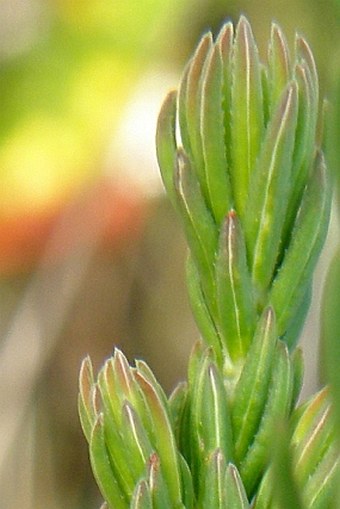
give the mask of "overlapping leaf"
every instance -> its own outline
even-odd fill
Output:
[[[80,410],[84,431],[89,441],[91,462],[96,479],[103,495],[110,507],[124,509],[133,500],[136,507],[147,507],[151,497],[153,509],[183,507],[182,496],[184,459],[180,457],[173,432],[172,416],[168,407],[168,401],[149,368],[142,362],[136,362],[136,368],[131,368],[120,351],[116,350],[113,358],[108,360],[99,373],[97,384],[93,381],[92,369],[89,359],[85,360],[81,371],[82,375],[80,382]],[[190,474],[186,478],[186,491],[190,491]],[[147,483],[147,490],[144,483],[138,484],[142,477]],[[90,397],[95,393],[96,397]]]
[[[266,65],[261,62],[251,27],[242,16],[234,31],[232,23],[226,23],[215,40],[209,32],[203,37],[183,73],[178,92],[170,92],[160,112],[156,138],[158,159],[165,188],[182,221],[189,247],[187,278],[192,309],[202,337],[194,349],[189,362],[188,381],[180,384],[168,399],[147,364],[139,360],[132,368],[119,350],[105,364],[95,380],[89,358],[84,361],[80,377],[79,412],[84,433],[89,443],[92,468],[108,509],[248,509],[252,507],[258,509],[329,509],[339,472],[339,451],[335,444],[335,433],[331,407],[326,391],[294,410],[302,386],[303,366],[300,350],[293,350],[310,304],[313,271],[326,235],[330,208],[330,191],[324,159],[316,140],[319,94],[315,63],[309,47],[302,37],[297,37],[293,57],[279,27],[273,23]],[[273,439],[276,428],[283,434],[277,445]]]
[[[283,34],[277,25],[273,24],[266,66],[261,63],[250,25],[242,16],[234,32],[231,22],[225,25],[214,42],[211,34],[205,35],[185,70],[180,84],[177,102],[178,131],[176,135],[176,105],[175,92],[168,97],[160,114],[157,133],[158,156],[164,183],[183,221],[193,262],[189,272],[192,306],[203,337],[215,348],[225,340],[224,356],[229,354],[232,363],[244,359],[251,344],[253,331],[249,314],[255,308],[255,322],[267,305],[273,306],[278,320],[278,334],[292,347],[295,343],[309,307],[312,275],[327,230],[330,200],[322,153],[317,153],[316,129],[319,103],[318,80],[314,60],[307,42],[300,36],[296,37],[295,55],[291,56]],[[221,265],[217,238],[223,237],[227,217],[237,217],[238,227],[234,239],[234,248]],[[227,274],[226,260],[236,261],[240,266]],[[237,254],[243,237],[245,242],[245,254]],[[254,305],[247,301],[247,295],[254,297]],[[246,281],[248,272],[251,279],[251,289]],[[238,274],[237,284],[232,279]],[[313,202],[313,210],[307,204]]]

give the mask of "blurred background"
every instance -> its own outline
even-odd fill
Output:
[[[129,358],[142,357],[149,363],[168,393],[185,374],[187,358],[197,334],[189,309],[184,282],[185,243],[175,216],[163,194],[155,156],[154,138],[157,115],[166,92],[177,85],[183,67],[202,33],[211,28],[215,34],[225,19],[236,21],[242,12],[250,19],[263,59],[272,19],[281,25],[293,49],[295,29],[307,37],[316,57],[322,90],[340,110],[339,78],[340,74],[340,3],[335,0],[75,0],[1,0],[0,5],[0,485],[0,509],[91,509],[100,506],[100,497],[90,471],[86,445],[77,416],[77,376],[82,358],[89,353],[97,370],[117,344]],[[319,387],[317,359],[321,289],[329,261],[338,241],[337,211],[334,212],[327,246],[318,267],[315,296],[303,337],[306,367],[305,396]],[[329,156],[331,168],[338,168],[338,124],[332,115]]]

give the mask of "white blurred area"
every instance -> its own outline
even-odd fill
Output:
[[[155,146],[155,140],[157,119],[161,105],[168,92],[177,86],[179,76],[169,73],[167,69],[154,69],[142,77],[138,82],[124,110],[120,124],[108,152],[105,166],[109,175],[116,179],[116,174],[111,171],[118,165],[120,172],[119,178],[130,180],[148,197],[156,197],[164,191],[158,167]]]
[[[12,57],[28,50],[37,40],[42,34],[41,30],[45,31],[48,27],[48,16],[49,6],[47,1],[39,0],[0,0],[0,59],[4,59]]]

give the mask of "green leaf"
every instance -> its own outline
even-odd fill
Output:
[[[219,316],[219,325],[226,349],[232,360],[236,361],[240,358],[245,358],[254,333],[256,320],[256,311],[253,297],[251,280],[247,264],[245,244],[241,227],[235,212],[230,211],[222,226],[216,262],[216,277],[217,297]]]
[[[226,502],[226,509],[232,508],[233,509],[247,509],[250,507],[242,480],[239,473],[237,469],[234,465],[230,463],[227,467],[226,472],[225,480]]]
[[[192,256],[198,268],[201,278],[202,289],[209,309],[214,309],[215,303],[215,289],[213,268],[217,243],[217,230],[213,219],[204,202],[199,185],[192,170],[190,161],[182,149],[177,151],[177,162],[175,178],[175,184],[179,200],[180,208],[181,213]]]
[[[162,474],[163,472],[162,463],[159,457],[155,452],[150,456],[149,463],[149,474],[148,481],[150,489],[150,493],[154,509],[172,509],[181,507],[181,502],[172,502],[169,495],[169,491],[170,487],[167,480],[165,480]]]
[[[189,465],[193,479],[195,492],[199,491],[199,477],[202,464],[202,458],[204,455],[203,445],[200,441],[197,424],[198,420],[198,407],[197,403],[198,397],[197,387],[199,382],[199,378],[202,372],[203,367],[208,363],[213,362],[214,356],[214,351],[210,348],[205,348],[201,341],[197,341],[194,345],[190,356],[188,370],[188,381],[189,385],[188,402],[183,422],[182,443],[181,451],[182,450]]]
[[[121,403],[123,403],[125,399],[129,399],[131,402],[136,404],[139,399],[139,392],[127,360],[123,353],[117,348],[115,348],[112,360],[107,362],[106,378],[106,382],[110,384],[110,377],[111,375],[115,383],[113,388],[111,386],[111,392],[115,392],[118,396]]]
[[[282,229],[284,222],[290,183],[290,171],[293,149],[298,106],[297,99],[297,87],[295,82],[291,82],[284,92],[281,100],[268,126],[251,182],[245,217],[245,235],[250,261],[250,266],[254,284],[259,293],[260,298],[266,290],[272,279],[279,252]]]
[[[202,337],[208,345],[212,346],[215,352],[218,364],[222,366],[222,340],[210,312],[204,296],[199,275],[199,272],[192,258],[189,253],[187,261],[187,284],[191,307],[195,320]]]
[[[268,307],[264,312],[259,323],[251,346],[238,382],[235,389],[232,412],[232,421],[234,433],[235,455],[238,464],[244,457],[249,447],[258,428],[268,395],[268,389],[271,377],[275,348],[277,341],[277,337],[274,313],[272,309]]]
[[[301,441],[309,429],[313,424],[313,422],[317,422],[318,418],[329,404],[328,397],[329,399],[329,387],[324,387],[317,393],[310,397],[311,398],[295,409],[292,415],[292,426],[294,431],[293,435],[293,439],[297,444]]]
[[[273,488],[274,484],[273,475],[273,469],[269,467],[266,471],[262,479],[256,495],[252,504],[252,508],[257,509],[278,509],[278,505],[276,501],[273,501]]]
[[[333,506],[338,489],[337,483],[339,476],[339,453],[333,441],[333,447],[330,447],[318,465],[314,473],[309,477],[304,490],[304,498],[309,509],[325,509]]]
[[[93,429],[89,446],[91,464],[94,476],[101,492],[108,504],[116,509],[126,509],[128,502],[121,489],[113,472],[106,447],[104,435],[103,416],[101,413],[98,417]]]
[[[240,473],[250,499],[254,493],[258,483],[262,476],[265,468],[269,464],[272,437],[274,433],[275,427],[278,419],[285,419],[288,415],[290,409],[292,396],[292,377],[291,366],[288,351],[286,345],[279,341],[277,345],[274,362],[273,376],[268,395],[268,398],[264,408],[259,426],[259,430],[256,434],[253,441],[240,465]]]
[[[262,64],[261,65],[261,82],[262,86],[263,104],[264,126],[267,126],[268,122],[270,118],[272,105],[271,106],[270,91],[270,87],[268,75],[268,70],[266,66]]]
[[[191,409],[192,396],[189,391],[187,403],[184,409],[179,436],[179,452],[180,450],[179,460],[181,463],[181,453],[190,469],[190,476],[193,483],[195,480],[195,476],[198,469],[198,459],[196,454],[196,450],[194,440],[194,434],[192,430]]]
[[[274,447],[272,448],[273,452],[273,470],[272,485],[276,489],[272,489],[274,502],[276,502],[279,509],[303,509],[303,504],[301,498],[301,493],[297,486],[295,478],[294,479],[292,460],[292,453],[289,446],[290,442],[290,435],[288,429],[288,425],[282,421],[278,421],[276,426],[275,433],[272,438]],[[276,439],[280,436],[280,440]]]
[[[112,418],[118,428],[121,428],[122,418],[121,410],[125,401],[129,401],[134,407],[139,414],[145,428],[148,430],[152,427],[152,420],[148,409],[141,394],[137,384],[127,360],[120,350],[115,347],[114,356],[106,361],[98,376],[98,385],[103,403],[107,413],[112,415]]]
[[[227,168],[230,170],[232,164],[231,157],[231,105],[232,101],[231,97],[232,81],[232,64],[233,42],[234,31],[232,22],[227,22],[222,28],[217,38],[216,43],[220,50],[223,66],[223,88],[222,92],[223,96],[222,103],[222,107],[224,115],[224,139],[225,151],[227,162]]]
[[[172,417],[174,435],[178,444],[180,443],[180,436],[181,430],[183,423],[183,418],[185,410],[188,400],[188,384],[185,382],[179,382],[171,394],[169,398],[169,406]]]
[[[212,362],[215,358],[215,352],[211,347],[207,347],[201,340],[195,342],[190,355],[188,369],[188,375],[189,389],[195,391],[196,386],[199,374],[201,371],[202,364],[205,362],[207,357]]]
[[[187,123],[187,93],[189,72],[191,71],[191,67],[193,63],[193,56],[185,66],[183,74],[180,81],[178,95],[178,106],[177,110],[178,114],[178,122],[181,142],[182,146],[187,154],[189,154],[193,159],[193,154],[190,140],[189,127]],[[205,47],[207,43],[204,37],[200,43]],[[207,47],[205,51],[209,50]]]
[[[150,409],[150,413],[153,419],[153,442],[161,462],[162,470],[169,492],[170,499],[175,507],[181,500],[181,485],[178,461],[178,455],[175,440],[172,429],[168,410],[164,405],[161,398],[154,386],[150,383],[142,372],[136,369],[135,377],[143,393],[146,403]]]
[[[304,369],[303,353],[301,348],[296,348],[293,352],[291,358],[292,367],[293,371],[293,386],[292,401],[291,410],[294,409],[300,395],[303,383]]]
[[[306,289],[305,294],[296,309],[288,325],[287,324],[287,329],[283,337],[283,339],[289,346],[291,350],[296,344],[300,336],[304,326],[305,322],[307,316],[309,311],[312,298],[312,294],[313,288],[312,281],[310,281]]]
[[[79,385],[78,408],[82,429],[87,440],[89,442],[94,424],[97,417],[94,407],[93,401],[94,393],[94,381],[92,364],[90,358],[87,356],[83,361],[81,366],[79,378]]]
[[[306,62],[304,60],[295,67],[295,76],[298,86],[298,97],[299,107],[295,137],[295,144],[292,163],[290,196],[289,197],[287,211],[282,238],[283,246],[287,246],[291,237],[293,225],[297,215],[305,186],[312,170],[314,153],[318,107],[317,101],[310,71]]]
[[[130,509],[153,509],[153,506],[149,488],[147,483],[143,478],[137,485],[130,504]]]
[[[299,200],[310,171],[313,160],[318,109],[317,95],[315,89],[316,85],[312,81],[312,77],[311,72],[306,62],[303,61],[295,67],[295,74],[299,89],[299,110],[296,135],[295,149],[293,157],[292,184],[292,196],[290,203],[293,210],[296,211]]]
[[[181,137],[185,151],[187,152],[193,163],[193,167],[200,184],[204,198],[207,199],[208,195],[206,182],[202,142],[200,133],[201,115],[200,105],[201,101],[202,73],[207,58],[212,48],[213,43],[211,33],[207,33],[201,40],[192,58],[188,69],[185,73],[180,87],[179,98],[179,122]]]
[[[221,223],[225,215],[232,205],[232,200],[225,146],[223,102],[223,71],[222,58],[219,46],[216,44],[207,59],[202,78],[201,105],[201,118],[200,127],[202,143],[207,193],[207,198],[214,217],[217,224]]]
[[[225,501],[226,495],[225,478],[226,462],[223,453],[218,449],[211,454],[211,455],[206,466],[205,475],[201,475],[201,486],[199,504],[200,509],[227,509],[226,500]]]
[[[233,454],[233,448],[232,433],[229,409],[222,377],[214,364],[207,357],[199,370],[196,388],[192,406],[193,422],[198,434],[198,443],[203,454],[202,459],[216,449],[220,449],[227,461],[232,460]]]
[[[171,413],[169,409],[168,399],[164,391],[151,369],[146,362],[140,359],[136,359],[135,362],[136,369],[133,371],[135,376],[136,373],[143,375],[144,379],[148,381],[148,382],[152,387],[160,401],[162,405],[163,409],[167,416],[172,426],[173,423]]]
[[[124,430],[123,435],[123,445],[125,445],[125,450],[129,455],[129,459],[128,463],[132,463],[132,471],[135,477],[135,482],[140,478],[142,473],[145,473],[145,466],[149,457],[153,453],[153,448],[148,437],[136,412],[129,402],[124,402],[122,409],[122,429]]]
[[[156,134],[156,149],[158,162],[163,182],[169,197],[174,207],[177,208],[177,196],[174,187],[174,181],[173,183],[176,158],[176,152],[177,148],[176,137],[176,105],[177,95],[176,91],[171,91],[167,96],[162,106],[158,119]]]
[[[309,478],[313,473],[327,451],[334,443],[334,424],[328,399],[322,398],[317,398],[309,405],[304,413],[303,413],[292,437],[292,442],[296,448],[294,452],[296,475],[301,486],[304,486]]]
[[[301,61],[305,61],[310,71],[311,75],[312,81],[315,97],[315,102],[317,106],[319,102],[319,89],[318,76],[315,61],[311,50],[307,42],[304,38],[296,34],[295,45],[296,58]]]
[[[143,464],[142,466],[136,461],[132,452],[126,445],[124,434],[121,433],[122,428],[122,424],[118,425],[114,419],[112,413],[105,408],[103,417],[104,435],[105,443],[111,466],[118,483],[121,487],[122,491],[129,497],[132,495],[136,482],[144,471]]]
[[[233,59],[233,73],[231,115],[231,157],[232,161],[231,178],[234,193],[235,207],[238,215],[243,219],[250,180],[262,141],[263,131],[263,105],[261,81],[261,71],[257,49],[250,26],[247,20],[242,16],[237,26],[234,44]]]
[[[132,375],[127,360],[119,350],[115,349],[114,356],[106,361],[98,376],[98,388],[101,396],[105,441],[111,464],[119,483],[128,497],[132,496],[136,482],[145,471],[145,459],[151,451],[151,446],[136,412],[140,411],[143,416],[144,422],[148,421],[147,416],[138,387]]]
[[[182,484],[183,500],[185,509],[193,509],[195,506],[195,499],[194,492],[192,475],[188,465],[183,456],[179,455],[179,461],[181,474]]]
[[[268,69],[269,73],[268,80],[270,84],[270,98],[269,100],[272,112],[274,111],[285,87],[290,80],[290,58],[288,46],[285,38],[280,28],[276,23],[272,23],[270,43],[268,49]]]
[[[190,462],[192,454],[191,447],[192,447],[190,413],[190,397],[187,384],[185,383],[180,383],[175,389],[171,395],[169,401],[170,409],[174,418],[174,426],[173,424],[174,434],[178,447],[181,453],[178,454],[179,467],[181,476],[182,485],[183,501],[186,509],[193,509],[195,499],[194,494],[192,474],[187,463],[186,458]],[[183,453],[186,459],[182,455]]]
[[[113,358],[109,358],[99,372],[97,385],[100,392],[103,405],[107,412],[111,413],[114,420],[119,425],[121,421],[121,415],[120,413],[123,402],[127,396],[126,391],[127,387],[124,382],[123,388],[118,381],[113,365]]]
[[[314,268],[320,251],[323,245],[327,230],[330,211],[330,190],[323,156],[319,153],[315,162],[315,169],[305,190],[300,209],[292,234],[292,239],[271,289],[269,301],[274,308],[277,316],[278,330],[280,336],[284,335],[290,322],[302,300],[309,285]]]

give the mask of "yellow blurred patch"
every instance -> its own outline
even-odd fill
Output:
[[[20,125],[0,151],[0,216],[7,217],[22,213],[38,212],[54,206],[66,198],[89,172],[90,155],[84,141],[80,136],[77,130],[65,119],[60,119],[41,117],[34,117],[24,125]]]
[[[57,0],[57,6],[59,14],[65,24],[73,27],[79,33],[90,37],[100,33],[109,37],[118,51],[127,51],[132,55],[145,54],[145,50],[152,51],[153,44],[159,44],[169,24],[174,23],[179,17],[188,0],[75,0]]]
[[[71,114],[80,122],[79,127],[97,138],[106,137],[116,126],[126,100],[133,87],[137,74],[131,63],[122,59],[109,55],[96,54],[93,58],[87,60],[74,76],[70,85],[69,98],[70,105],[69,107]]]

